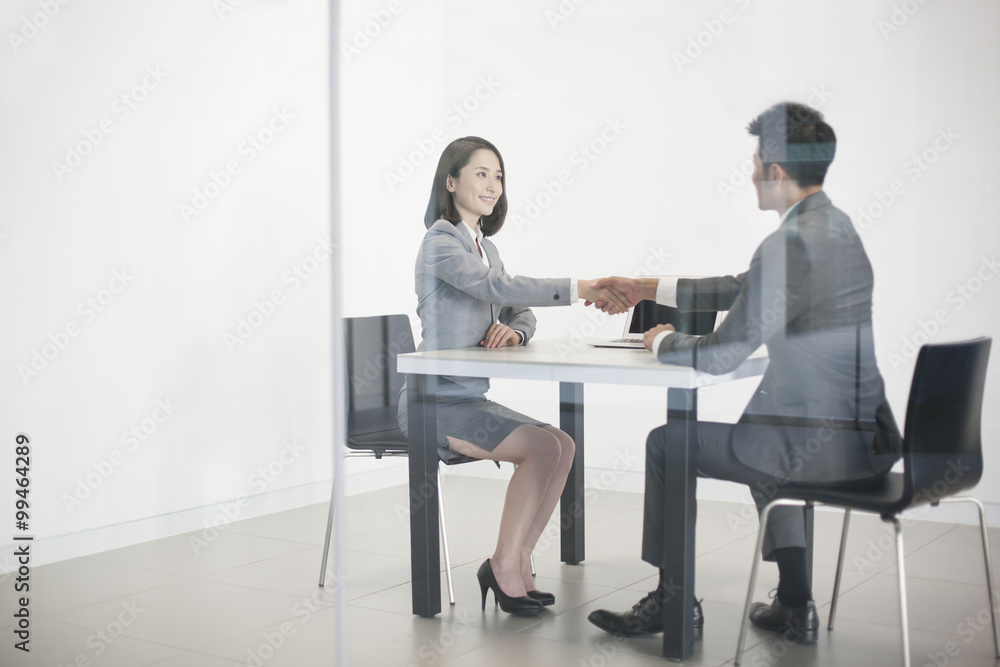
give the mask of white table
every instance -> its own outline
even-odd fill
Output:
[[[438,530],[436,400],[437,376],[445,375],[551,381],[560,382],[560,428],[574,439],[577,451],[561,501],[561,560],[574,565],[584,561],[584,473],[583,384],[590,383],[662,387],[667,389],[667,424],[676,436],[693,443],[697,416],[697,388],[762,374],[768,362],[765,355],[749,357],[734,373],[713,376],[684,367],[660,364],[647,350],[596,348],[566,340],[543,340],[521,347],[496,349],[466,348],[399,355],[397,369],[407,375],[410,454],[409,463],[413,613],[427,618],[441,612],[440,565]],[[694,551],[694,511],[696,463],[689,447],[686,465],[667,471],[667,483],[683,501],[667,507],[667,529],[664,541],[676,592],[664,607],[664,657],[681,660],[690,656],[693,649]]]

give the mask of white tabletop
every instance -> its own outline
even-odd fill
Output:
[[[694,388],[762,374],[768,362],[764,347],[749,358],[735,372],[714,376],[685,367],[662,364],[647,350],[599,348],[564,339],[534,340],[524,346],[489,349],[479,348],[466,348],[399,354],[397,368],[400,373],[424,375],[450,375],[474,377],[543,380],[567,382]]]

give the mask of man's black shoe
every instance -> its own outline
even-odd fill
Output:
[[[662,632],[662,593],[659,589],[651,592],[644,597],[627,612],[617,613],[601,609],[594,611],[588,616],[588,620],[599,628],[616,635],[627,637]],[[695,599],[693,616],[694,638],[700,639],[703,633],[704,619],[700,602]]]
[[[808,644],[817,642],[819,621],[815,603],[811,600],[801,607],[785,607],[776,597],[770,605],[759,602],[752,605],[749,615],[750,622],[755,626],[764,630],[783,633],[787,639],[796,643]]]

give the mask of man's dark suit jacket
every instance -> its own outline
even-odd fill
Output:
[[[899,457],[900,434],[885,397],[883,381],[876,364],[872,331],[873,270],[850,219],[821,191],[800,201],[781,225],[755,251],[749,269],[741,275],[678,281],[677,302],[680,310],[729,310],[728,315],[714,333],[702,337],[676,333],[665,337],[656,353],[661,362],[692,366],[715,375],[730,372],[759,347],[766,344],[770,363],[731,438],[734,455],[745,465],[773,476],[778,482],[834,483],[857,482],[883,476]]]

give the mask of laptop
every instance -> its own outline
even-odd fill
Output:
[[[622,338],[588,341],[589,345],[596,347],[643,349],[643,333],[660,324],[671,324],[679,332],[696,335],[706,335],[714,330],[718,313],[717,311],[702,311],[696,312],[682,311],[674,307],[660,305],[652,301],[644,300],[629,309]]]

